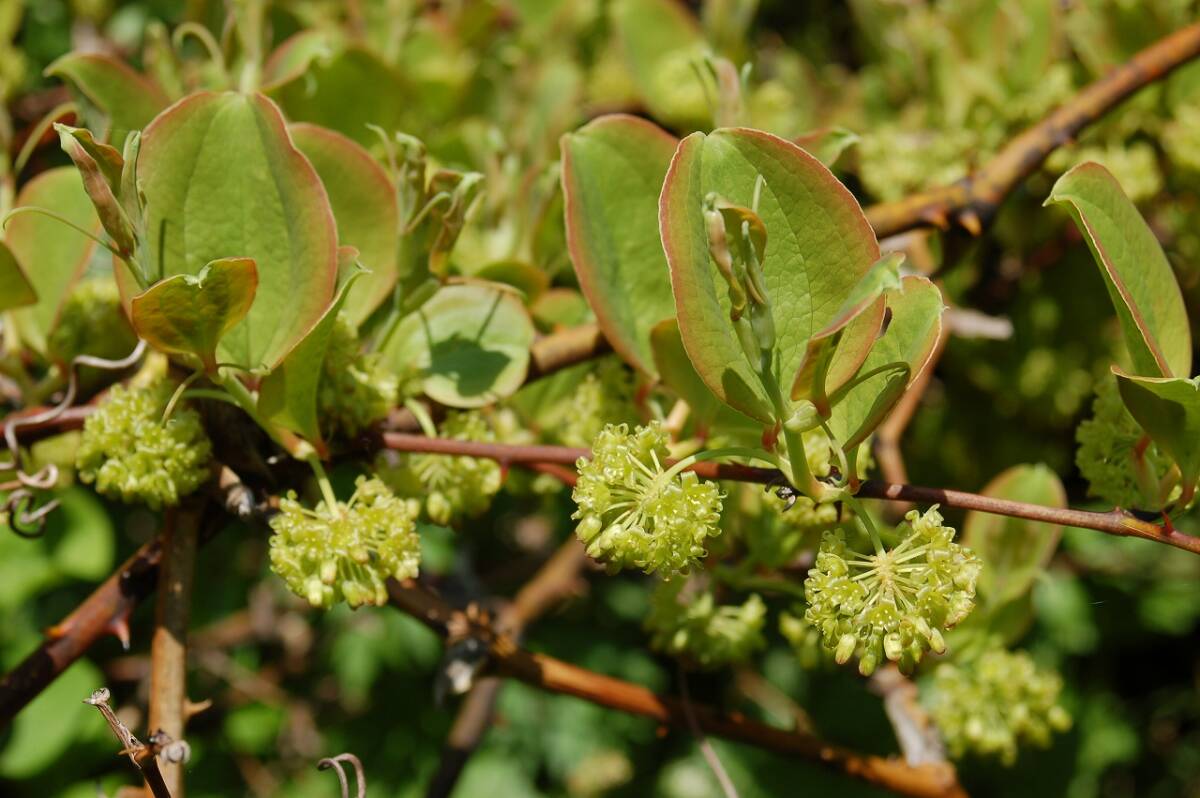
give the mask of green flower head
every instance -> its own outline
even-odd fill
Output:
[[[399,454],[390,464],[383,458],[377,463],[380,477],[403,495],[422,497],[425,514],[433,523],[444,526],[454,524],[465,518],[474,518],[487,511],[504,482],[500,465],[491,459],[428,453]],[[477,411],[460,412],[449,412],[439,431],[439,437],[453,440],[491,442],[495,440],[495,435],[487,420]]]
[[[272,570],[284,579],[290,589],[316,607],[328,608],[344,599],[352,608],[367,604],[382,605],[387,602],[386,580],[411,578],[417,576],[420,557],[419,539],[415,527],[415,509],[407,502],[396,497],[380,479],[359,476],[351,501],[330,507],[323,501],[313,510],[304,509],[292,491],[281,500],[280,512],[271,519],[270,557]]]
[[[675,578],[658,584],[653,595],[650,612],[646,619],[646,627],[652,634],[651,646],[656,649],[676,656],[685,655],[704,668],[712,668],[743,661],[766,644],[762,632],[766,616],[766,606],[758,595],[752,595],[741,605],[719,605],[711,590],[692,591],[687,579]]]
[[[331,436],[338,433],[351,438],[366,429],[373,423],[385,417],[398,400],[398,379],[383,366],[377,353],[363,353],[355,328],[340,315],[333,326],[323,364],[318,394],[318,409],[324,435]]]
[[[601,359],[594,370],[588,372],[565,403],[564,413],[558,432],[558,437],[565,446],[588,446],[597,436],[606,424],[637,419],[638,413],[633,403],[634,383],[633,373],[614,357]]]
[[[936,505],[923,515],[913,510],[897,528],[901,541],[892,548],[865,555],[848,547],[843,530],[825,533],[814,565],[804,585],[808,606],[804,619],[820,631],[825,646],[834,650],[839,665],[856,655],[862,675],[870,675],[885,658],[898,663],[904,672],[911,672],[926,650],[942,653],[946,646],[941,632],[964,620],[974,606],[975,586],[981,565],[976,555],[952,541],[954,529],[944,526]]]
[[[76,456],[76,468],[83,483],[94,483],[100,494],[129,503],[142,503],[153,509],[177,504],[181,497],[192,492],[209,478],[211,445],[197,412],[178,405],[164,423],[162,417],[174,389],[170,382],[160,381],[151,387],[130,389],[115,384],[93,413],[86,419]]]
[[[76,356],[84,354],[109,359],[117,359],[126,356],[138,342],[122,310],[117,286],[112,279],[87,279],[76,285],[68,296],[59,314],[59,320],[47,340],[47,348],[55,359],[68,365]]]
[[[1026,653],[994,648],[986,651],[970,664],[960,665],[945,663],[938,666],[923,697],[951,755],[957,759],[969,752],[984,756],[996,756],[1007,766],[1016,761],[1019,744],[1026,743],[1047,747],[1054,732],[1066,731],[1071,725],[1071,717],[1058,702],[1063,683],[1058,674],[1040,669]]]
[[[666,577],[686,571],[706,554],[705,541],[718,533],[723,498],[716,484],[700,481],[694,472],[663,468],[668,455],[666,434],[656,422],[630,432],[626,424],[606,426],[593,442],[591,459],[581,457],[577,463],[579,477],[572,495],[578,507],[573,517],[580,522],[575,530],[592,558],[606,562],[612,570],[634,567]]]
[[[1145,434],[1126,408],[1119,395],[1115,379],[1108,375],[1097,383],[1095,399],[1092,406],[1093,417],[1082,422],[1075,433],[1077,442],[1076,463],[1089,485],[1089,494],[1120,507],[1153,510],[1161,507],[1157,486],[1170,469],[1172,463]]]

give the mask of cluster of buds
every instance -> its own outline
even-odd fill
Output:
[[[1028,743],[1044,747],[1049,745],[1053,733],[1067,730],[1071,724],[1071,717],[1058,702],[1062,687],[1062,679],[1058,674],[1040,669],[1026,653],[994,648],[987,650],[971,663],[963,665],[945,663],[938,666],[923,697],[951,755],[958,758],[969,752],[984,756],[996,756],[1007,766],[1016,761],[1019,744]]]
[[[131,389],[115,384],[93,413],[87,417],[76,455],[76,469],[83,483],[93,483],[100,494],[129,503],[142,503],[154,509],[177,504],[180,498],[192,492],[209,478],[211,445],[198,414],[189,408],[176,406],[168,419],[163,417],[174,390],[170,383],[161,381],[149,387]]]
[[[292,591],[315,607],[329,608],[343,600],[353,608],[366,604],[382,605],[387,602],[386,580],[411,578],[417,576],[420,559],[420,547],[415,525],[416,508],[409,502],[398,498],[377,478],[359,477],[353,497],[346,503],[337,502],[332,506],[323,501],[312,510],[304,508],[293,491],[281,500],[279,513],[271,518],[270,558],[272,570],[284,580]]]
[[[703,212],[706,225],[710,256],[727,285],[730,304],[730,316],[743,351],[754,370],[761,370],[768,361],[777,341],[770,300],[762,267],[767,238],[765,225],[754,209],[734,205],[713,193],[705,198]]]
[[[578,508],[572,517],[579,521],[576,531],[591,557],[606,563],[613,571],[630,566],[667,577],[686,571],[706,553],[705,544],[708,537],[718,534],[722,500],[717,484],[700,481],[694,472],[663,466],[668,455],[666,434],[657,422],[630,432],[627,425],[608,425],[594,440],[591,459],[581,457],[577,463],[578,480],[572,495]]]
[[[576,387],[566,403],[558,437],[564,445],[578,447],[589,446],[606,424],[635,421],[638,414],[633,401],[634,391],[634,380],[631,371],[614,357],[603,358],[594,370],[590,371]]]
[[[86,279],[74,287],[64,303],[59,315],[59,320],[47,339],[47,349],[53,359],[65,365],[81,354],[107,359],[124,358],[138,342],[122,310],[117,286],[112,279]]]
[[[318,394],[318,406],[324,434],[330,436],[338,433],[352,438],[385,416],[398,400],[398,379],[383,366],[378,354],[363,352],[355,329],[346,319],[339,317],[333,327],[324,359]]]
[[[427,453],[406,453],[399,455],[392,463],[383,458],[377,463],[379,476],[403,496],[424,496],[423,506],[426,517],[435,524],[447,526],[466,518],[477,517],[488,510],[503,481],[502,469],[495,461],[484,458]],[[494,432],[484,417],[477,411],[449,413],[441,426],[439,437],[452,440],[490,442],[495,440]]]
[[[741,605],[719,605],[709,589],[694,594],[687,579],[677,578],[659,583],[652,598],[651,609],[645,623],[652,635],[651,644],[657,650],[676,656],[685,656],[707,669],[744,661],[766,645],[762,631],[766,616],[766,606],[758,595],[752,595]]]
[[[972,552],[953,542],[954,529],[944,526],[935,506],[922,515],[914,509],[898,527],[899,542],[892,548],[864,554],[849,547],[842,529],[825,533],[814,566],[804,584],[807,601],[806,621],[820,631],[825,647],[833,649],[840,665],[857,656],[861,674],[870,675],[885,658],[898,663],[903,672],[910,673],[926,651],[945,652],[942,632],[963,620],[974,607],[975,587],[981,564]]]

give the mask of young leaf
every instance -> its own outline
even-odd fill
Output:
[[[969,512],[964,523],[962,543],[976,553],[984,564],[979,579],[979,590],[990,607],[997,607],[1019,598],[1027,593],[1036,577],[1049,561],[1057,547],[1062,529],[1060,525],[977,512]],[[983,496],[1060,508],[1067,507],[1066,493],[1057,475],[1044,464],[1014,466],[997,475],[982,491]]]
[[[9,310],[15,308],[33,304],[37,301],[36,292],[12,252],[6,244],[0,241],[0,311]]]
[[[470,408],[483,406],[513,394],[524,382],[534,333],[532,321],[515,291],[494,284],[463,283],[444,286],[416,312],[404,318],[383,351],[386,361],[397,374],[403,376],[415,371],[421,376],[425,393],[433,400],[452,407]]]
[[[892,317],[886,331],[874,344],[855,378],[830,396],[833,406],[830,428],[845,450],[849,452],[867,438],[886,417],[909,384],[922,372],[933,352],[941,329],[941,316],[944,309],[941,293],[935,285],[923,277],[912,276],[902,279],[900,290],[891,290],[885,296]]]
[[[162,89],[153,81],[135,71],[123,62],[102,53],[68,53],[52,63],[46,70],[46,75],[59,77],[72,83],[85,98],[109,118],[108,142],[120,147],[129,131],[142,129],[160,112],[170,104],[170,100]]]
[[[347,303],[353,286],[369,275],[357,265],[358,253],[351,246],[339,249],[341,280],[336,299],[329,307],[321,319],[287,356],[281,364],[262,380],[257,401],[258,409],[267,420],[299,435],[315,446],[322,457],[327,451],[321,433],[317,410],[318,391],[329,341],[339,313]]]
[[[248,368],[274,367],[322,316],[332,299],[337,276],[336,228],[325,190],[309,161],[293,146],[277,108],[262,95],[199,93],[184,99],[159,116],[142,135],[137,177],[146,197],[146,250],[157,260],[148,266],[153,278],[196,273],[208,262],[228,257],[245,257],[255,261],[259,280],[255,300],[245,318],[221,340],[220,359]]]
[[[721,402],[704,383],[696,372],[687,356],[679,331],[676,319],[665,319],[654,326],[650,331],[650,342],[656,367],[664,384],[687,402],[696,421],[702,427],[706,427],[712,423],[721,407]]]
[[[352,140],[338,133],[307,123],[290,125],[289,131],[296,146],[310,160],[327,192],[337,226],[339,245],[357,248],[359,260],[368,271],[361,277],[344,301],[343,311],[355,326],[360,325],[391,293],[396,281],[399,236],[397,200],[395,190],[386,172],[368,152]]]
[[[762,132],[741,128],[718,130],[709,135],[696,133],[681,141],[667,175],[660,200],[660,232],[669,267],[683,342],[697,372],[714,393],[734,408],[767,424],[775,421],[771,403],[737,341],[730,318],[728,293],[711,260],[703,210],[704,198],[713,191],[732,204],[752,207],[757,180],[762,178],[758,215],[764,221],[768,239],[763,264],[767,291],[774,307],[779,373],[789,380],[796,374],[811,336],[826,327],[880,255],[874,234],[854,197],[820,162],[794,144]]]
[[[56,124],[55,129],[59,135],[61,147],[75,164],[83,179],[84,187],[94,206],[104,228],[120,252],[127,256],[136,250],[137,242],[133,227],[119,199],[124,163],[120,153],[110,146],[95,142],[89,130]]]
[[[75,282],[81,277],[96,246],[95,241],[55,219],[33,212],[14,215],[6,225],[5,241],[12,254],[21,265],[38,298],[37,304],[13,311],[13,319],[24,343],[36,351],[44,351],[47,336],[57,321],[60,309]],[[16,200],[16,207],[30,206],[48,209],[63,217],[79,228],[95,233],[100,233],[100,225],[77,170],[73,167],[61,167],[41,173],[23,187]]]
[[[656,213],[660,190],[678,141],[649,122],[626,115],[612,115],[599,118],[561,139],[562,175],[568,248],[581,286],[607,339],[626,362],[653,378],[657,376],[649,338],[652,326],[675,314],[669,274],[660,241]]]
[[[1186,495],[1190,496],[1191,491],[1200,477],[1200,378],[1154,378],[1129,375],[1114,367],[1121,398],[1133,417],[1157,445],[1175,461],[1179,468]]]
[[[1185,377],[1191,374],[1192,345],[1189,325],[1181,291],[1158,240],[1116,180],[1103,166],[1089,161],[1071,169],[1056,182],[1046,204],[1065,203],[1087,241],[1100,268],[1122,328],[1135,374],[1148,377]]]
[[[197,275],[179,274],[158,282],[131,301],[131,319],[136,334],[158,349],[167,353],[188,354],[197,357],[207,372],[214,373],[217,366],[216,353],[222,338],[248,314],[254,301],[258,280],[255,262],[248,258],[229,258],[211,261]]]

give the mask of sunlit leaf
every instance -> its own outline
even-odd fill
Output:
[[[1133,417],[1156,444],[1177,463],[1184,486],[1193,486],[1200,477],[1200,379],[1138,377],[1125,374],[1114,368],[1121,398]]]
[[[152,80],[140,74],[121,61],[105,54],[74,52],[60,58],[47,67],[46,74],[70,81],[82,95],[109,118],[108,142],[120,149],[129,131],[142,129],[160,112],[171,103],[166,93]]]

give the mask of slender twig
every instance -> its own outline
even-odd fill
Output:
[[[608,708],[644,717],[679,728],[689,727],[681,700],[656,694],[648,688],[581,668],[556,659],[520,649],[512,639],[450,607],[431,591],[412,581],[389,583],[393,604],[444,636],[469,624],[472,634],[488,642],[492,668],[496,673],[519,680],[546,691],[571,695]],[[867,755],[830,744],[810,735],[767,726],[735,713],[726,715],[709,708],[692,705],[697,726],[706,733],[816,762],[849,776],[904,795],[926,798],[947,798],[965,796],[950,765],[926,765],[914,768],[900,759]]]
[[[187,699],[187,632],[189,624],[196,552],[202,511],[194,506],[168,510],[165,522],[160,570],[161,588],[158,592],[156,620],[151,649],[151,683],[149,709],[149,728],[159,730],[176,739],[183,737]],[[173,763],[164,768],[164,777],[172,794],[180,797],[183,793],[183,767]]]
[[[1066,103],[1010,141],[986,164],[962,180],[893,202],[877,204],[865,209],[867,217],[878,237],[884,238],[918,227],[948,228],[953,222],[977,236],[1011,191],[1038,168],[1054,150],[1070,142],[1086,127],[1099,119],[1137,91],[1200,55],[1200,22],[1183,28],[1157,41],[1138,53],[1128,62],[1116,68],[1087,86]]]
[[[172,794],[165,782],[161,773],[154,748],[141,743],[115,714],[108,703],[110,696],[108,689],[101,687],[83,702],[96,707],[101,713],[122,746],[121,753],[125,753],[142,774],[149,795],[153,798],[171,798]]]
[[[918,502],[1088,529],[1118,536],[1146,539],[1200,554],[1200,538],[1185,534],[1173,528],[1143,520],[1121,509],[1102,512],[1050,507],[1007,500],[951,489],[924,487],[878,480],[866,480],[861,485],[857,497],[898,502]],[[518,445],[430,438],[402,433],[384,433],[384,445],[397,450],[488,458],[510,466],[526,466],[535,463],[573,464],[578,458],[591,456],[589,449],[544,445]],[[699,462],[689,468],[705,478],[764,484],[779,484],[782,474],[776,470],[727,463]]]
[[[685,718],[688,726],[696,740],[701,753],[717,781],[723,793],[726,798],[740,798],[737,789],[716,752],[699,725],[694,712],[687,682],[687,674],[681,663],[678,668],[678,675],[680,687],[680,699]]]
[[[336,756],[319,760],[317,766],[319,770],[334,769],[338,777],[343,798],[349,798],[349,787],[347,778],[342,766],[344,762],[349,762],[355,771],[356,781],[356,798],[366,798],[366,782],[363,767],[359,758],[351,753],[343,753]]]
[[[945,750],[938,732],[931,719],[919,702],[917,688],[913,681],[901,673],[895,664],[890,663],[874,672],[869,681],[871,689],[882,698],[885,712],[894,730],[899,747],[908,763],[914,765],[945,762],[946,758]]]

